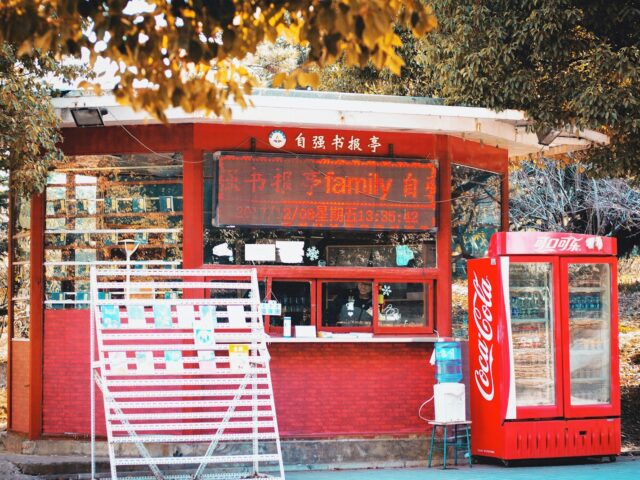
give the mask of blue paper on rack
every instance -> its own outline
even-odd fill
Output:
[[[153,308],[154,324],[156,328],[172,328],[173,324],[171,311],[171,307],[168,305],[154,305]]]
[[[200,328],[194,328],[194,344],[198,347],[215,347],[214,332],[212,329]]]
[[[182,352],[178,350],[165,350],[165,357],[166,373],[178,373],[182,372],[183,368],[183,363]]]
[[[213,328],[217,320],[216,305],[203,305],[199,307],[200,317],[200,321],[203,322],[206,328]]]
[[[103,305],[101,308],[102,324],[103,328],[120,328],[121,324],[120,315],[120,308],[116,305]]]
[[[128,323],[130,328],[146,328],[146,322],[144,306],[140,305],[128,305],[127,308]]]
[[[414,253],[409,246],[403,245],[397,245],[396,248],[396,266],[407,266],[410,261],[414,259],[415,254]]]

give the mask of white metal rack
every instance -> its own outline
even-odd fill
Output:
[[[260,297],[255,269],[229,270],[154,270],[106,269],[93,266],[91,270],[91,385],[92,474],[95,479],[96,384],[102,392],[112,479],[122,478],[179,479],[285,478],[266,343],[267,339],[259,309]],[[152,476],[142,476],[132,469],[149,468]],[[163,291],[169,289],[175,298],[167,298]],[[182,453],[177,445],[185,446]],[[131,292],[148,292],[142,295]]]

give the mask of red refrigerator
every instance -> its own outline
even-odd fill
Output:
[[[488,258],[468,261],[469,295],[469,343],[472,437],[472,454],[507,461],[521,459],[590,456],[610,456],[612,461],[620,451],[620,414],[617,298],[616,241],[612,238],[562,233],[500,232],[491,237]]]

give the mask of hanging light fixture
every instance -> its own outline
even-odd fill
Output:
[[[71,114],[77,127],[89,127],[104,126],[103,115],[107,114],[109,110],[92,107],[87,107],[83,108],[71,108]]]

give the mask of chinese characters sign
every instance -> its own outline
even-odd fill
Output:
[[[217,225],[241,225],[332,228],[357,228],[415,230],[427,230],[435,228],[436,166],[432,163],[345,158],[333,158],[248,154],[220,154],[219,159]]]
[[[373,135],[367,138],[361,138],[357,136],[336,134],[332,136],[320,135],[306,135],[300,132],[295,138],[295,143],[298,148],[310,148],[314,150],[327,151],[332,151],[336,152],[345,148],[352,152],[377,153],[378,149],[382,147],[379,136]]]
[[[616,244],[614,238],[580,234],[553,232],[498,232],[492,236],[489,248],[489,256],[502,255],[532,254],[551,255],[616,255]]]

